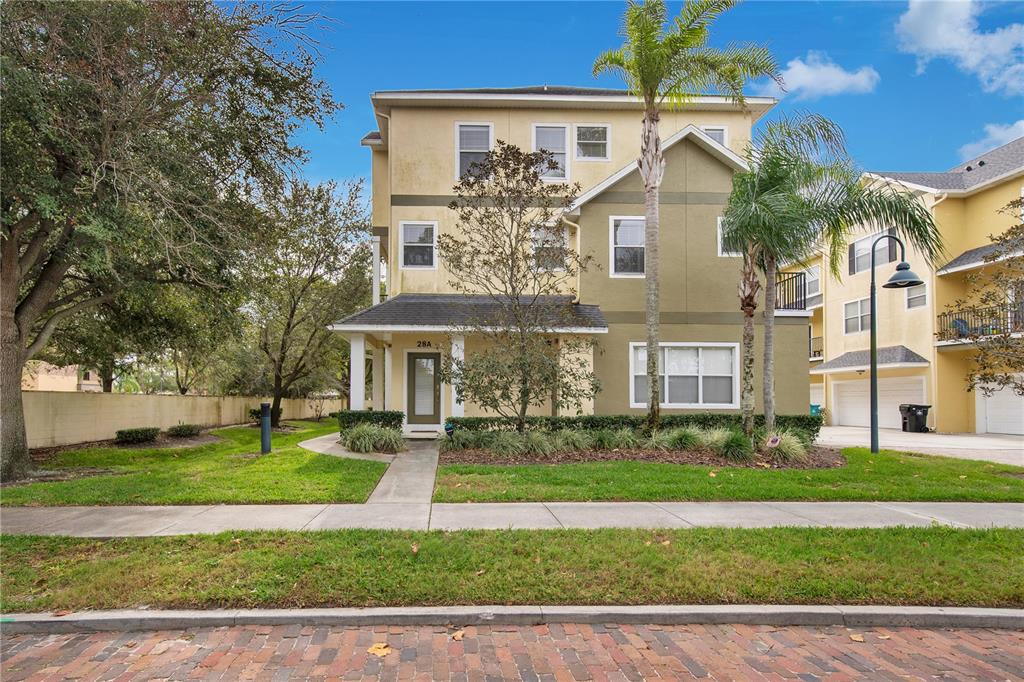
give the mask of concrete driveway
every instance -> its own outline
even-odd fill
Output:
[[[908,451],[966,459],[979,460],[1019,466],[1024,466],[1024,436],[984,434],[907,433],[892,429],[881,429],[879,434],[880,448]],[[870,447],[870,433],[868,427],[826,426],[821,429],[818,443],[833,447],[848,447],[853,446]]]

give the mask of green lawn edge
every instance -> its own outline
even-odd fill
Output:
[[[114,473],[65,481],[41,482],[5,487],[0,492],[0,503],[4,506],[267,504],[306,503],[364,503],[387,468],[385,463],[334,457],[298,448],[298,442],[338,431],[333,419],[319,423],[304,421],[286,422],[299,430],[272,434],[273,451],[267,456],[259,456],[259,429],[245,426],[222,428],[212,432],[222,440],[190,448],[142,448],[96,447],[62,451],[41,466],[50,469],[90,467],[109,469]]]
[[[446,503],[469,502],[626,501],[946,501],[975,502],[1024,502],[1024,467],[887,450],[874,455],[866,448],[848,448],[841,450],[848,463],[840,468],[811,470],[716,467],[627,461],[538,465],[445,465],[438,468],[433,501]]]
[[[4,536],[0,578],[0,608],[3,612],[129,608],[278,608],[504,604],[843,604],[1024,607],[1024,530],[1002,529],[976,530],[929,527],[925,528],[848,529],[773,528],[769,529],[588,530],[408,531],[235,532],[209,536],[106,539]]]

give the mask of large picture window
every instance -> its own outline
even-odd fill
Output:
[[[488,123],[459,123],[457,127],[457,169],[458,178],[463,177],[470,169],[473,163],[482,163],[485,159],[487,152],[491,151],[492,135],[492,126]]]
[[[645,252],[645,221],[644,217],[628,216],[611,216],[610,221],[610,273],[612,277],[642,277],[645,271],[644,266]]]
[[[730,408],[738,407],[738,344],[727,343],[711,344],[665,343],[660,345],[658,358],[661,402],[663,408],[706,408],[711,407]],[[630,370],[631,374],[630,403],[632,407],[646,407],[648,396],[646,369],[646,344],[634,341],[630,346]]]
[[[402,222],[400,225],[401,247],[401,263],[403,268],[414,268],[433,269],[435,265],[435,251],[437,232],[437,222]]]

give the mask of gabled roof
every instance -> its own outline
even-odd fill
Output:
[[[944,172],[905,172],[873,171],[870,175],[888,178],[922,190],[945,192],[952,194],[969,194],[997,181],[1011,177],[1017,174],[1024,174],[1024,136],[962,163]]]
[[[663,153],[682,140],[689,138],[726,165],[737,171],[749,169],[746,161],[734,152],[709,136],[702,130],[691,124],[662,141],[662,146]],[[570,213],[576,213],[581,206],[587,203],[638,169],[637,162],[633,161],[623,167],[597,184],[589,190],[580,195],[566,211]]]
[[[823,363],[810,371],[811,374],[822,374],[863,370],[869,369],[870,363],[869,350],[859,350],[847,352]],[[904,367],[929,366],[928,360],[902,345],[877,348],[878,367]]]

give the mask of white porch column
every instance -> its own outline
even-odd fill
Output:
[[[372,305],[376,305],[380,304],[381,264],[380,237],[374,236],[372,239]]]
[[[452,358],[457,361],[464,360],[464,349],[465,341],[464,336],[452,336],[451,352]],[[464,404],[458,400],[454,386],[450,387],[452,401],[451,408],[451,416],[456,417],[460,417],[464,416]]]
[[[365,334],[352,334],[349,339],[350,345],[350,402],[349,406],[351,410],[365,410]]]
[[[378,410],[387,409],[384,405],[385,395],[384,352],[381,348],[375,347],[372,351],[371,357],[372,377],[372,395],[373,409]]]
[[[399,400],[397,403],[392,395],[393,357],[392,345],[386,344],[384,350],[384,364],[383,387],[384,396],[383,400],[392,403],[389,405],[383,402],[380,409],[389,410],[398,410],[403,409]]]

